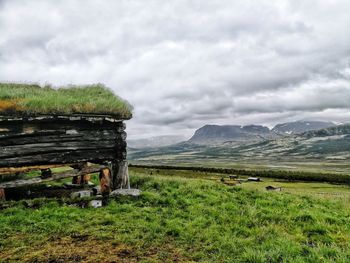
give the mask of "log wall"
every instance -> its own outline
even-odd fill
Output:
[[[0,117],[0,168],[7,167],[18,167],[36,165],[61,164],[68,164],[85,162],[100,163],[121,161],[126,159],[126,139],[125,126],[122,120],[116,120],[105,117],[87,117],[77,116],[73,117],[59,116],[48,116],[37,118],[8,118]]]

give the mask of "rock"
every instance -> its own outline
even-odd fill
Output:
[[[102,207],[102,200],[91,200],[89,204],[91,207],[95,208]]]
[[[141,191],[138,189],[118,189],[113,191],[112,191],[110,195],[111,197],[122,196],[139,196],[141,195]]]
[[[79,198],[90,197],[92,193],[91,192],[90,190],[87,190],[83,191],[74,192],[71,194],[71,198]]]
[[[261,182],[262,180],[260,178],[254,177],[250,177],[246,180],[256,182]]]
[[[282,191],[282,187],[275,187],[270,185],[266,187],[266,190],[271,191]]]

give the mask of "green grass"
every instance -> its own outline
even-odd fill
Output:
[[[132,108],[126,101],[117,96],[110,90],[101,84],[82,86],[75,86],[61,87],[53,89],[49,86],[41,87],[37,85],[6,83],[0,83],[0,114],[5,115],[34,115],[57,114],[62,114],[67,115],[76,113],[83,114],[105,114],[127,119],[131,118],[132,114],[131,112]]]
[[[0,212],[0,258],[4,261],[17,260],[23,262],[71,261],[94,262],[112,261],[123,262],[190,262],[350,262],[350,209],[349,202],[341,199],[328,199],[320,198],[316,195],[294,194],[287,192],[270,192],[249,188],[252,184],[241,187],[224,185],[218,180],[202,180],[203,173],[172,171],[170,175],[163,171],[131,168],[132,186],[139,186],[144,193],[138,198],[120,198],[110,202],[108,206],[98,209],[83,209],[62,204],[54,200],[33,200],[39,204],[33,208],[27,208],[20,202]]]

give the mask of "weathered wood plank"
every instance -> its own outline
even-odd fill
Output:
[[[123,160],[119,161],[117,161],[113,163],[112,170],[113,176],[112,174],[113,182],[113,189],[129,189],[130,187],[129,176],[128,169],[128,165],[127,161]]]
[[[0,175],[12,174],[29,172],[30,171],[35,170],[50,169],[65,166],[69,166],[74,164],[68,164],[64,165],[60,164],[58,165],[41,165],[33,166],[15,167],[6,167],[0,168]]]
[[[118,145],[122,145],[123,142],[119,143],[112,141],[106,141],[98,142],[100,141],[90,142],[83,141],[81,142],[65,142],[61,143],[61,142],[50,143],[30,144],[11,146],[2,147],[0,154],[0,159],[5,158],[9,158],[23,156],[56,152],[58,153],[64,151],[79,151],[105,149],[114,149],[118,148]]]
[[[102,169],[107,167],[106,166],[98,165],[100,166],[95,166],[87,167],[82,170],[74,169],[69,171],[57,173],[52,174],[52,176],[47,178],[43,178],[39,177],[30,179],[23,179],[0,183],[0,189],[12,188],[21,187],[28,185],[39,184],[45,182],[61,179],[67,178],[75,176],[80,176],[92,173],[98,172]]]
[[[10,121],[0,121],[0,134],[9,133],[30,133],[38,131],[65,131],[70,130],[83,131],[87,130],[98,131],[104,131],[109,130],[119,132],[123,132],[125,129],[125,124],[122,122],[115,122],[103,121],[96,123],[85,120],[64,120],[60,119],[46,120],[26,120],[22,120]]]
[[[8,158],[4,159],[0,159],[0,167],[18,167],[26,165],[34,165],[57,164],[62,164],[73,163],[86,162],[99,163],[103,161],[111,161],[115,159],[120,159],[123,155],[122,150],[110,149],[103,149],[101,150],[95,150],[75,151],[71,151],[57,152],[24,156]]]
[[[116,133],[115,131],[107,131],[105,132],[92,132],[73,134],[41,134],[29,135],[23,134],[14,136],[0,137],[0,146],[6,146],[19,145],[39,143],[56,142],[70,142],[74,141],[78,142],[85,141],[91,141],[95,142],[95,141],[118,140],[125,140],[127,136],[125,132],[120,133]]]

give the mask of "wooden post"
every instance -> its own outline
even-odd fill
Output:
[[[109,168],[104,168],[102,169],[101,169],[99,174],[100,186],[100,190],[102,195],[104,196],[108,196],[111,191],[112,185],[112,179],[111,172]]]
[[[88,175],[74,176],[72,179],[72,184],[79,184],[83,186],[83,185],[88,184],[88,183],[91,178],[91,176],[87,174]],[[73,165],[70,166],[74,169],[77,169],[81,171],[82,170],[87,168],[85,167],[89,167],[88,166],[86,162],[85,163],[81,163]]]
[[[6,201],[5,189],[4,188],[0,188],[0,201]]]
[[[113,177],[112,175],[113,181],[113,189],[129,189],[130,187],[129,177],[128,170],[128,165],[127,161],[123,160],[121,161],[116,161],[112,162],[112,171]]]

